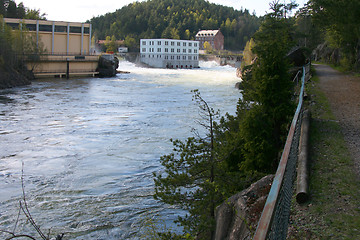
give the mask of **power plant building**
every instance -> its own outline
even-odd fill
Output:
[[[145,64],[151,67],[160,68],[175,68],[184,69],[199,68],[199,41],[186,40],[164,39],[140,39],[140,61]]]

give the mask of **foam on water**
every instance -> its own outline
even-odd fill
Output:
[[[51,228],[53,233],[65,232],[68,239],[140,239],[144,220],[148,218],[162,219],[169,225],[175,227],[171,222],[183,212],[153,200],[153,171],[163,171],[159,161],[160,156],[171,152],[170,138],[184,138],[191,136],[191,128],[198,128],[194,121],[198,116],[197,106],[192,102],[191,90],[199,89],[203,97],[213,108],[234,114],[237,100],[240,96],[234,85],[238,80],[235,76],[235,69],[227,66],[221,67],[214,62],[200,62],[200,69],[180,70],[141,68],[132,63],[122,61],[118,70],[131,72],[128,74],[118,74],[115,78],[66,79],[49,79],[39,80],[26,87],[0,91],[0,97],[7,101],[0,101],[0,222],[2,229],[12,229],[18,210],[18,201],[21,197],[21,169],[24,162],[24,175],[27,197],[33,217],[43,230]],[[23,231],[35,233],[22,218],[18,225],[24,226]]]

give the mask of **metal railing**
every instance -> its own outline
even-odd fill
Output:
[[[305,79],[310,70],[310,63],[302,68],[301,87],[299,98],[299,102],[291,125],[283,152],[266,202],[253,239],[255,240],[272,239],[286,239],[290,212],[291,199],[293,194],[293,187],[296,174],[296,166],[298,155],[298,149],[300,134],[301,118],[303,102]],[[294,82],[298,81],[294,78]],[[297,78],[298,74],[294,77]]]

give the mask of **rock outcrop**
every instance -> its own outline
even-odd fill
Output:
[[[215,215],[216,217],[216,227],[215,240],[227,240],[250,239],[253,232],[256,228],[268,195],[274,176],[272,175],[268,175],[241,192],[231,197],[221,205],[217,207]]]
[[[323,42],[325,43],[320,44],[313,50],[312,55],[314,61],[323,61],[328,63],[339,64],[341,58],[341,54],[339,49],[337,49],[331,48],[327,42]]]
[[[108,55],[102,55],[99,59],[98,70],[100,78],[101,77],[111,77],[115,76],[117,72],[117,68],[119,67],[119,62],[118,58],[111,54]]]

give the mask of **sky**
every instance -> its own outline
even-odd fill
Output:
[[[76,22],[83,22],[97,16],[106,14],[106,13],[115,11],[130,3],[134,2],[136,0],[63,0],[59,1],[49,0],[17,0],[16,3],[23,2],[25,7],[33,9],[40,9],[40,13],[46,13],[47,20]],[[261,16],[265,14],[269,11],[269,3],[274,0],[208,0],[209,2],[232,7],[237,10],[244,9],[248,9],[251,14],[255,11],[257,16]],[[307,0],[296,0],[301,8]],[[289,3],[291,0],[280,0]]]

